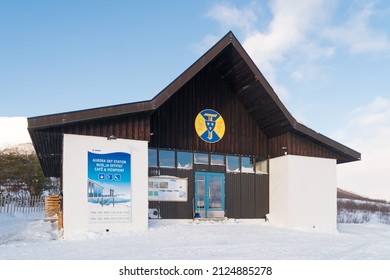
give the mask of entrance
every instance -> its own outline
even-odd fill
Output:
[[[225,217],[225,197],[224,188],[225,178],[224,174],[220,173],[200,172],[195,172],[195,213],[199,214],[201,218]]]

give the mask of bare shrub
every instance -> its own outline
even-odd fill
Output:
[[[386,203],[382,203],[369,201],[365,201],[350,199],[338,199],[337,207],[337,223],[365,223],[370,222],[373,218],[377,219],[381,223],[390,224],[390,204]]]
[[[386,224],[390,224],[390,212],[381,212],[379,215],[379,219],[381,223]]]

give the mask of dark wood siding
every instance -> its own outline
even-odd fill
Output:
[[[206,67],[182,88],[178,90],[175,94],[155,111],[151,117],[151,131],[153,135],[150,142],[150,146],[161,148],[167,148],[217,153],[222,153],[261,156],[267,156],[267,138],[239,100],[235,94],[223,80],[219,74],[212,71],[210,67]],[[212,144],[206,143],[197,136],[194,126],[194,122],[198,113],[205,109],[213,109],[219,112],[224,119],[226,128],[225,135],[219,142]]]
[[[251,174],[241,174],[240,193],[241,193],[240,198],[240,217],[243,218],[255,218],[255,206],[256,208],[255,199],[255,176]]]
[[[265,215],[269,213],[269,184],[268,175],[246,174],[241,174],[227,173],[225,177],[225,200],[226,216],[229,218],[265,218]]]
[[[263,175],[256,175],[255,178],[255,200],[256,204],[255,209],[255,217],[265,218],[265,217],[269,212],[269,175],[261,174]]]
[[[345,162],[346,158],[337,153],[333,152],[329,149],[305,138],[299,135],[292,132],[288,132],[269,139],[268,142],[268,146],[269,156],[272,158],[284,155],[283,147],[286,147],[288,154],[305,156],[314,157],[326,158],[337,159]]]
[[[52,130],[58,133],[62,133],[84,135],[107,137],[114,134],[117,138],[119,138],[138,140],[149,140],[150,136],[150,117],[149,113],[140,113],[138,114],[133,114],[123,115],[116,117],[106,118],[73,123],[46,130],[50,132]]]
[[[225,208],[226,210],[225,215],[230,218],[240,218],[241,216],[241,181],[240,174],[227,173],[225,176]]]

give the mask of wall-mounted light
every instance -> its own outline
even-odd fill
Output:
[[[285,146],[283,146],[282,149],[284,153],[284,155],[287,155],[288,154],[287,149],[287,147]]]

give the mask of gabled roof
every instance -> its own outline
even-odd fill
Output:
[[[349,161],[359,160],[361,155],[357,152],[297,122],[283,104],[271,86],[264,77],[232,32],[229,32],[207,52],[151,100],[140,102],[123,104],[70,112],[28,118],[28,128],[33,140],[39,138],[39,132],[48,128],[79,122],[148,111],[152,112],[158,108],[206,66],[212,67],[229,86],[267,136],[269,138],[290,131],[319,144],[341,155]]]

